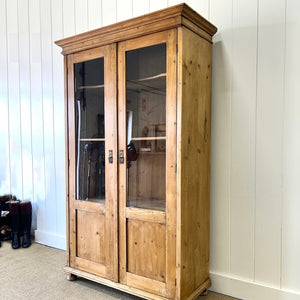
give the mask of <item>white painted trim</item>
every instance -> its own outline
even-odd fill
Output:
[[[230,276],[226,274],[220,274],[212,272],[211,271],[210,276],[212,283],[210,290],[219,293],[242,299],[249,300],[264,300],[268,299],[277,300],[300,300],[300,292],[285,289],[281,289],[249,281],[239,278]]]
[[[66,240],[65,236],[47,232],[38,230],[35,230],[35,242],[38,243],[52,247],[63,250],[66,250]]]

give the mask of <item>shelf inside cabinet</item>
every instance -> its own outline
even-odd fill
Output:
[[[131,140],[133,141],[137,141],[152,140],[166,140],[166,137],[164,136],[160,136],[162,137],[132,137]]]
[[[98,141],[103,142],[105,141],[105,138],[81,138],[80,141],[83,142],[81,141],[96,142],[100,142]]]
[[[105,205],[105,198],[96,198],[88,197],[87,199],[81,200],[80,201],[90,202],[97,203],[103,205]]]
[[[149,77],[138,79],[127,79],[127,89],[133,91],[142,91],[146,92],[157,93],[161,95],[165,95],[166,91],[166,73],[162,73],[157,75]]]
[[[150,199],[139,197],[129,197],[127,200],[127,207],[132,207],[150,210],[163,211],[165,211],[165,207],[166,203],[165,199]]]
[[[142,151],[140,150],[136,152],[140,155],[165,155],[165,151],[159,151],[161,152],[157,151]]]
[[[104,88],[104,85],[92,85],[88,86],[80,86],[77,88],[78,90],[91,89],[99,89]]]

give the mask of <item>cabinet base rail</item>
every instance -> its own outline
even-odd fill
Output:
[[[73,282],[76,278],[76,276],[84,278],[116,289],[129,294],[140,297],[144,299],[155,300],[165,300],[169,298],[163,297],[150,293],[119,283],[97,276],[81,270],[75,269],[71,267],[64,267],[64,271],[66,275],[66,279]],[[211,285],[211,281],[209,277],[205,282],[198,287],[187,299],[189,300],[196,299],[200,295],[207,295],[208,289]]]
[[[157,295],[142,291],[138,289],[119,283],[110,280],[91,274],[87,272],[76,269],[70,267],[66,267],[65,266],[64,271],[68,280],[69,280],[70,277],[73,278],[74,275],[80,277],[99,283],[116,289],[142,298],[144,299],[155,300],[165,300],[169,298],[162,297]]]

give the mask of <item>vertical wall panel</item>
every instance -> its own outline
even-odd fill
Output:
[[[166,8],[168,5],[168,1],[166,0],[150,0],[150,12],[151,12],[162,9]]]
[[[30,45],[30,71],[31,105],[31,113],[32,117],[31,121],[32,133],[32,145],[33,191],[33,200],[38,210],[36,217],[38,219],[36,220],[39,230],[46,230],[45,217],[45,175],[44,150],[43,117],[42,92],[42,83],[41,78],[42,74],[41,49],[40,13],[39,0],[29,0],[29,15]]]
[[[168,0],[168,6],[173,6],[179,4],[180,4],[184,1],[180,0]]]
[[[88,0],[88,29],[91,30],[98,28],[102,26],[102,0]]]
[[[24,0],[22,1],[18,1],[18,11],[19,19],[18,23],[19,27],[19,50],[20,68],[19,66],[20,74],[20,95],[21,123],[22,161],[23,192],[22,199],[33,200],[32,156],[31,141],[31,105],[30,82],[30,63],[29,28],[28,1]]]
[[[87,31],[88,29],[88,13],[87,0],[75,0],[75,22],[76,34],[82,33]]]
[[[132,0],[117,0],[117,20],[118,22],[121,21],[128,19],[130,19],[132,16]]]
[[[282,257],[282,287],[300,292],[300,220],[299,216],[300,208],[300,183],[300,100],[300,55],[300,41],[298,37],[300,29],[300,2],[296,0],[287,1],[286,24],[286,53],[285,82],[284,113],[284,130],[283,153],[283,234]]]
[[[213,23],[218,25],[219,29],[213,40],[212,90],[212,118],[211,149],[211,211],[210,254],[210,270],[224,273],[230,273],[230,168],[231,146],[231,93],[232,65],[233,61],[232,52],[232,0],[225,1],[223,7],[218,0],[211,0],[211,19]]]
[[[61,167],[65,165],[65,138],[64,101],[64,84],[63,61],[63,57],[61,54],[61,48],[52,43],[52,50],[53,58],[52,65],[54,77],[53,80],[53,109],[54,113],[53,117],[54,125],[54,141],[55,163],[55,179],[56,193],[55,197],[56,201],[56,217],[52,220],[56,219],[56,233],[62,237],[64,237],[66,233],[66,222],[65,215],[61,213],[64,212],[66,203],[65,198],[65,170]],[[63,22],[62,13],[63,9],[61,0],[52,0],[52,40],[57,40],[63,38]]]
[[[209,14],[210,0],[187,0],[186,3],[193,9],[203,16],[204,18],[209,19]],[[219,3],[219,7],[221,7],[224,9],[225,5],[223,5],[221,6]],[[214,2],[214,0],[211,1]],[[220,1],[219,2],[220,4]]]
[[[75,5],[74,0],[64,0],[63,2],[62,0],[63,6],[63,37],[67,37],[71,36],[75,34]]]
[[[281,265],[281,228],[282,176],[282,164],[283,100],[284,64],[285,20],[285,0],[260,0],[258,10],[259,14],[258,25],[258,54],[257,87],[257,122],[256,126],[257,130],[256,147],[256,191],[255,246],[255,281],[261,283],[266,283],[273,286],[280,287]]]
[[[117,0],[112,0],[110,1],[103,1],[102,4],[102,10],[103,26],[106,26],[115,23],[117,20]]]
[[[10,156],[11,193],[22,199],[23,190],[22,169],[22,149],[20,125],[20,102],[19,79],[19,60],[18,27],[18,5],[17,0],[10,1],[7,1],[7,26],[8,48],[8,91],[9,113]]]
[[[53,108],[53,94],[52,53],[53,41],[52,39],[51,4],[50,0],[44,0],[40,2],[41,8],[41,35],[42,81],[43,114],[44,140],[45,177],[46,196],[45,209],[46,230],[49,232],[56,232],[56,197],[55,199],[56,192],[56,188],[55,173],[56,175],[55,164],[54,139]]]
[[[10,192],[10,159],[9,136],[9,123],[8,119],[9,115],[8,91],[7,72],[7,39],[6,16],[6,0],[0,0],[0,42],[2,46],[0,48],[0,107],[1,114],[0,123],[0,151],[1,155],[0,164],[0,195]]]
[[[245,1],[241,1],[233,0],[233,55],[234,59],[233,66],[232,89],[231,118],[231,147],[230,206],[230,213],[231,227],[230,231],[231,245],[231,273],[248,280],[253,280],[254,276],[254,229],[255,197],[255,132],[256,110],[256,62],[257,40],[257,10],[256,1],[249,0]]]
[[[139,16],[150,12],[150,4],[149,0],[133,0],[133,17]]]

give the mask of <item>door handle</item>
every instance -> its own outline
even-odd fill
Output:
[[[120,164],[124,164],[124,151],[122,150],[120,150],[119,161]]]
[[[113,150],[109,150],[109,153],[108,160],[111,165],[113,162]]]

